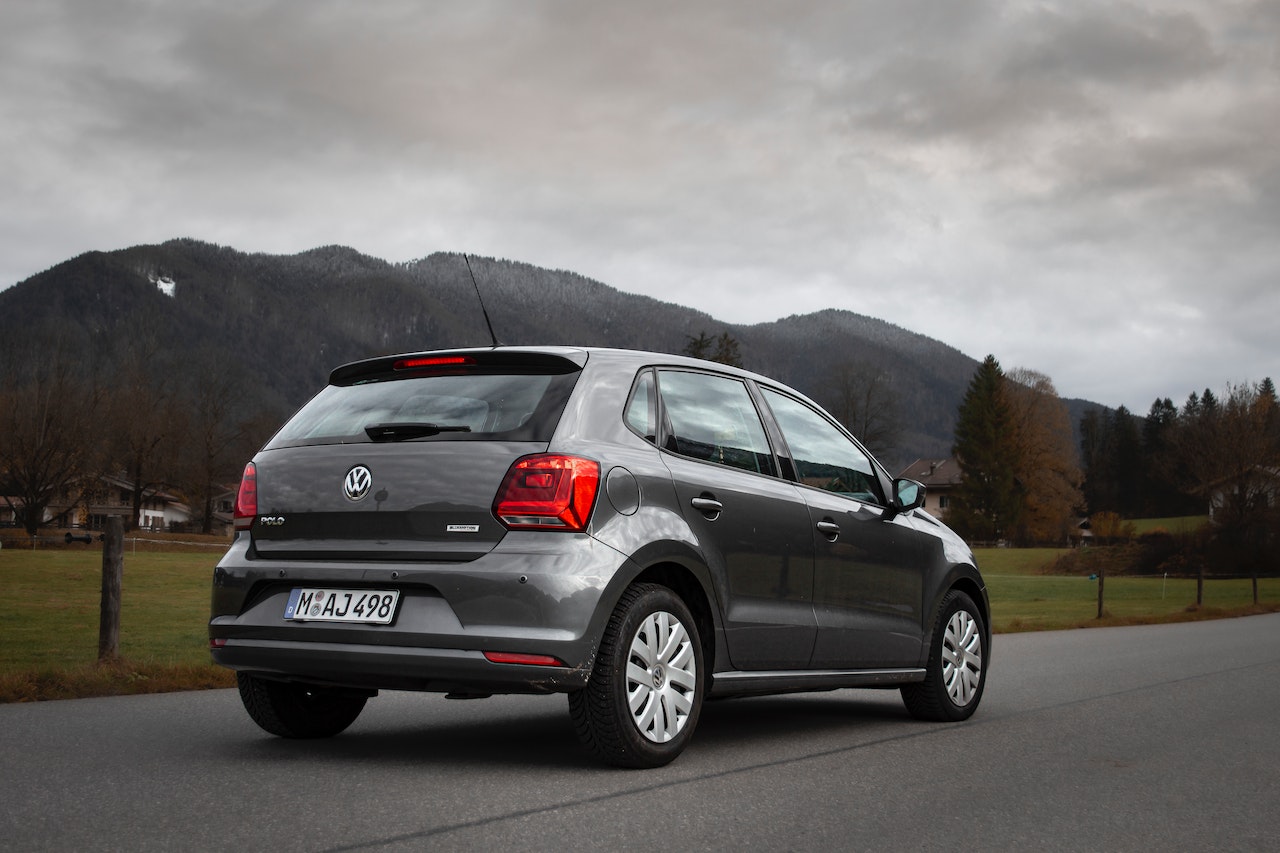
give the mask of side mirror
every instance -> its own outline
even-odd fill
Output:
[[[922,506],[925,500],[926,488],[920,483],[910,479],[902,478],[894,481],[893,509],[897,512],[906,512]]]

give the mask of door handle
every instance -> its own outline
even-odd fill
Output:
[[[713,521],[718,518],[723,509],[723,504],[714,498],[706,497],[696,497],[691,500],[691,505],[697,510],[706,516],[709,520]]]
[[[829,519],[825,519],[816,524],[817,529],[821,533],[830,541],[834,543],[839,537],[841,531],[840,526]]]

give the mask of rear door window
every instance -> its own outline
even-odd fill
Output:
[[[659,373],[658,387],[670,432],[665,444],[667,449],[688,457],[766,475],[776,475],[776,465],[760,418],[745,384],[735,378],[687,371],[665,370]]]

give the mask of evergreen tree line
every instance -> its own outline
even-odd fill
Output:
[[[953,451],[963,475],[948,513],[948,523],[970,541],[1006,541],[1017,545],[1065,542],[1080,516],[1132,518],[1210,514],[1212,523],[1207,532],[1182,547],[1181,562],[1210,563],[1225,573],[1256,574],[1275,568],[1274,546],[1280,538],[1280,412],[1273,380],[1228,386],[1221,399],[1210,390],[1191,394],[1180,409],[1168,398],[1156,400],[1144,419],[1124,409],[1087,413],[1081,420],[1081,444],[1077,455],[1065,409],[1046,376],[1021,369],[1006,374],[991,355],[976,370],[959,409]]]
[[[1226,500],[1226,507],[1215,507],[1236,518],[1258,509],[1272,490],[1280,461],[1280,428],[1277,424],[1275,387],[1270,377],[1255,385],[1229,385],[1222,401],[1209,389],[1191,393],[1180,410],[1169,398],[1155,400],[1145,418],[1136,416],[1122,406],[1109,414],[1090,413],[1081,422],[1082,458],[1086,474],[1085,496],[1091,511],[1109,510],[1129,518],[1204,514],[1212,502]]]

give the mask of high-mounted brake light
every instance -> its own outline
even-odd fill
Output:
[[[418,369],[436,367],[449,367],[471,365],[475,364],[474,358],[465,356],[439,356],[435,357],[427,357],[399,359],[393,363],[393,370]]]
[[[495,516],[509,529],[535,529],[580,532],[585,529],[595,503],[599,482],[599,465],[594,461],[580,457],[558,454],[538,454],[517,459],[508,471],[498,492],[493,509]]]
[[[238,492],[233,514],[234,520],[234,526],[236,530],[246,530],[250,528],[254,519],[257,515],[256,466],[251,462],[245,466]]]

